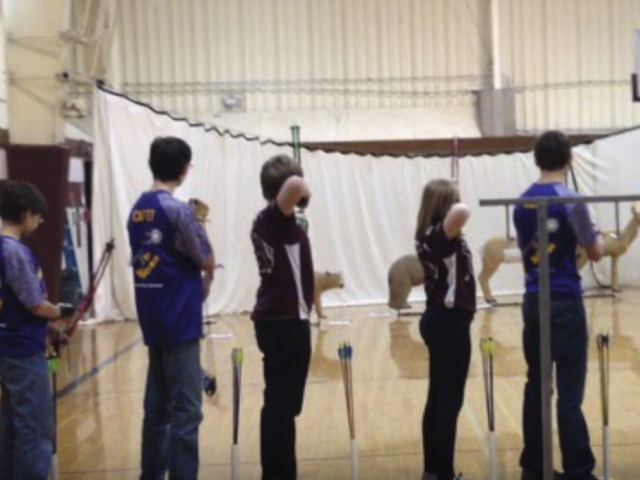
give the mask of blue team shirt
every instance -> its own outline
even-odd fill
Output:
[[[204,299],[201,268],[213,251],[203,228],[198,222],[191,207],[163,190],[143,193],[133,208],[128,219],[128,229],[132,258],[136,306],[145,344],[156,347],[173,346],[199,338],[203,328],[203,303]]]
[[[547,228],[549,235],[550,289],[552,295],[578,297],[582,296],[581,279],[577,266],[577,245],[587,247],[595,242],[597,234],[586,204],[549,204]],[[525,272],[525,291],[530,294],[539,292],[539,258],[537,226],[537,206],[524,204],[517,206],[514,211],[513,218],[517,232],[518,244],[522,253]],[[548,184],[540,184],[536,183],[523,193],[521,198],[545,197],[579,197],[577,193],[560,183]]]
[[[24,358],[45,353],[48,327],[47,320],[36,316],[29,310],[44,303],[48,297],[42,277],[42,272],[34,255],[28,247],[12,237],[0,236],[0,356],[12,358]]]

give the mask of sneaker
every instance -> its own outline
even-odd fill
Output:
[[[521,480],[543,480],[543,476],[539,474],[533,473],[527,470],[522,469],[522,473],[521,476]],[[554,471],[554,480],[564,480],[563,474],[556,471]]]

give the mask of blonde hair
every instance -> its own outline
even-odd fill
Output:
[[[454,204],[460,201],[459,191],[455,184],[446,179],[437,179],[429,182],[424,187],[419,211],[416,224],[415,239],[418,239],[424,235],[428,227],[444,221],[448,212]]]

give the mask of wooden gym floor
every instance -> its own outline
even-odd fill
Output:
[[[420,480],[422,460],[420,424],[428,385],[428,358],[418,331],[418,315],[398,318],[384,306],[364,308],[327,309],[329,323],[313,330],[313,355],[303,413],[298,422],[299,476],[301,480],[350,479],[350,454],[345,402],[337,350],[341,341],[350,340],[354,348],[353,365],[356,425],[360,454],[360,479],[365,480]],[[62,397],[59,401],[59,450],[62,479],[125,480],[138,478],[143,392],[147,357],[135,322],[83,327],[68,351],[64,352],[59,385]],[[518,458],[521,446],[520,422],[525,367],[520,346],[521,325],[519,307],[503,307],[478,311],[472,330],[474,349],[465,402],[459,421],[457,468],[472,480],[489,479],[486,418],[480,354],[477,347],[480,336],[493,336],[496,340],[495,397],[500,479],[519,480]],[[616,298],[596,298],[587,300],[592,336],[585,407],[599,470],[602,454],[598,359],[594,336],[604,329],[612,333],[611,358],[611,411],[612,473],[615,480],[637,480],[640,476],[640,314],[640,288],[629,288]],[[245,348],[240,433],[241,480],[259,480],[258,425],[262,389],[261,358],[255,342],[251,323],[246,316],[220,317],[207,331],[221,336],[215,342],[215,359],[219,393],[213,398],[205,397],[205,417],[201,430],[201,479],[230,479],[230,452],[232,419],[230,351],[234,347]],[[556,449],[555,465],[561,465]],[[352,323],[341,326],[343,319]]]

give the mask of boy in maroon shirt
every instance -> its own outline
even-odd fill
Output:
[[[295,208],[306,206],[311,194],[300,165],[287,156],[280,155],[267,160],[261,171],[261,186],[268,205],[259,212],[253,224],[251,236],[261,278],[252,315],[258,347],[263,354],[264,404],[261,413],[261,452],[262,480],[297,480],[295,418],[301,413],[311,354],[310,316],[313,305],[314,276],[310,242],[305,230],[296,220]]]

